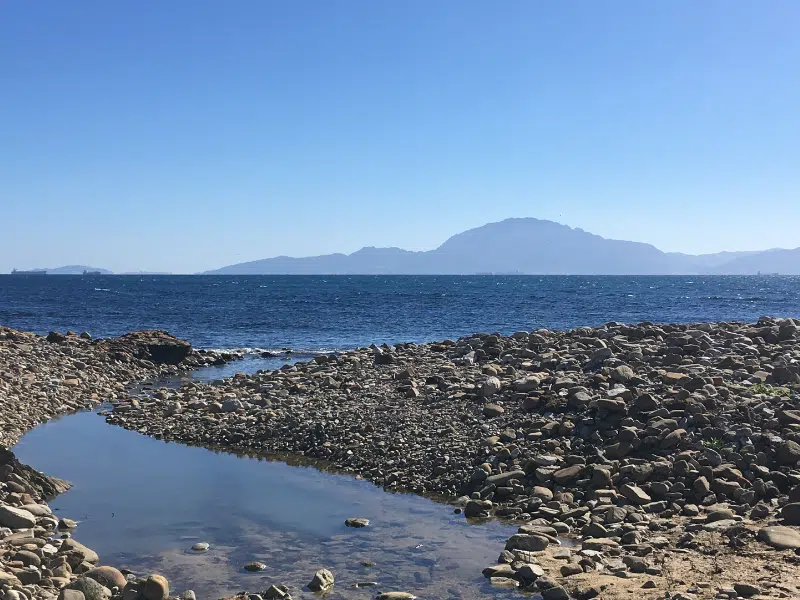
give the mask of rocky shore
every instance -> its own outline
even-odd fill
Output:
[[[156,573],[143,579],[109,566],[100,566],[98,554],[71,538],[77,523],[68,519],[54,517],[47,501],[69,488],[69,483],[42,474],[19,462],[9,449],[29,429],[52,418],[124,397],[132,384],[230,360],[236,356],[194,351],[188,343],[161,331],[139,331],[117,338],[93,341],[86,332],[80,335],[52,333],[45,337],[0,327],[0,596],[5,600],[107,600],[113,597],[128,600],[165,600],[169,595],[168,581]]]
[[[499,561],[484,571],[493,585],[539,592],[547,600],[574,598],[677,598],[800,597],[800,320],[763,318],[757,323],[706,323],[689,325],[619,324],[565,331],[520,331],[508,337],[490,333],[429,344],[407,344],[367,348],[210,384],[191,383],[133,399],[118,393],[107,421],[154,437],[244,453],[290,453],[324,461],[334,468],[363,477],[387,489],[431,495],[453,502],[469,519],[502,518],[518,522],[519,530],[499,551]]]

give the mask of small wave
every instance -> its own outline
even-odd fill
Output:
[[[112,291],[110,289],[106,288],[94,288],[94,291],[108,292]]]
[[[237,347],[233,348],[202,348],[207,352],[240,354],[244,355],[255,356],[266,354],[271,354],[277,356],[302,356],[329,355],[344,351],[342,349],[318,348],[311,349],[307,348],[272,348],[250,347]]]

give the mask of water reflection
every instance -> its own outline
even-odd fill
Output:
[[[302,589],[319,567],[333,570],[337,583],[328,598],[373,598],[378,590],[407,590],[426,598],[472,598],[513,596],[514,592],[491,589],[481,576],[481,569],[495,561],[512,528],[496,522],[471,527],[449,507],[415,496],[386,493],[370,483],[309,468],[244,458],[152,439],[108,424],[94,413],[79,413],[36,427],[14,448],[20,459],[43,471],[73,481],[74,489],[50,503],[58,514],[81,521],[75,537],[97,551],[105,563],[128,567],[136,572],[159,571],[169,578],[175,592],[193,588],[200,598],[216,598],[243,590],[258,591],[275,582],[290,585],[294,597],[314,597]],[[372,522],[366,529],[349,529],[343,525],[347,517],[367,517]],[[265,572],[245,573],[241,567],[253,559],[267,564]],[[188,550],[197,540],[211,543],[211,551],[199,555]],[[376,581],[378,587],[350,589],[354,583]],[[362,562],[375,562],[375,567],[364,567]]]

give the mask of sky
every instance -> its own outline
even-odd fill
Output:
[[[171,0],[35,2],[0,1],[0,270],[81,264],[121,271],[147,270],[193,272],[278,255],[306,256],[375,246],[432,249],[456,232],[513,216],[550,219],[608,237],[648,242],[664,250],[696,253],[800,246],[800,2],[724,0],[651,2],[407,0],[401,2],[277,0]]]

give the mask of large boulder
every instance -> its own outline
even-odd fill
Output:
[[[795,526],[800,525],[800,502],[788,503],[782,508],[781,513],[784,525],[791,525]]]
[[[22,529],[33,528],[36,523],[36,517],[28,511],[23,509],[10,506],[2,505],[0,508],[0,526],[7,527],[13,529]]]
[[[110,590],[95,580],[87,577],[81,577],[70,585],[70,589],[82,592],[86,600],[108,600],[111,596]]]
[[[144,586],[142,596],[146,600],[166,600],[169,595],[169,585],[166,578],[157,574],[152,574],[147,579]]]
[[[191,352],[191,346],[188,341],[181,340],[162,330],[144,330],[130,333],[122,336],[101,341],[100,345],[114,358],[125,360],[135,359],[146,360],[156,364],[170,364],[175,365],[181,363]]]
[[[87,571],[83,576],[93,579],[107,588],[118,587],[121,591],[125,586],[127,581],[124,575],[116,568],[108,566],[99,566]]]
[[[99,557],[97,553],[72,538],[68,538],[63,540],[61,548],[61,552],[69,551],[73,551],[81,554],[86,562],[93,564],[99,563]]]

